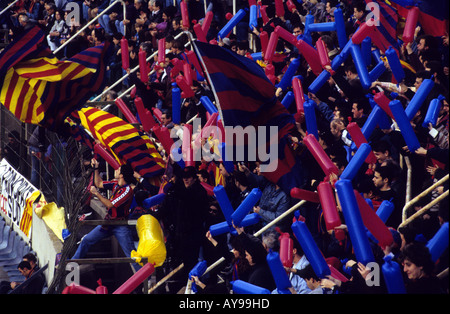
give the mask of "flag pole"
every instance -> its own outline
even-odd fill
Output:
[[[200,52],[199,52],[194,40],[193,41],[192,34],[189,32],[185,31],[185,33],[188,37],[192,47],[194,48],[196,54],[202,65],[210,86],[215,99],[215,103],[224,126],[225,126],[225,123],[220,105],[219,99],[209,74],[208,69],[207,69],[203,59],[201,56]]]

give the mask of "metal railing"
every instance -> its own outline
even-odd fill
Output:
[[[0,12],[0,16],[4,13],[10,8],[17,2],[20,0],[16,0],[10,4],[4,9]]]
[[[85,25],[76,33],[72,36],[60,46],[52,52],[56,54],[75,38],[88,27],[96,21],[102,16],[106,13],[114,6],[119,2],[122,4],[123,10],[123,15],[125,19],[126,13],[126,5],[124,1],[122,0],[117,0],[111,4],[104,10],[99,14],[96,16]],[[124,35],[126,31],[126,26],[124,24]]]
[[[409,217],[407,217],[407,210],[412,206],[430,193],[436,188],[441,185],[449,179],[449,174],[448,174],[442,178],[438,181],[422,192],[411,200],[407,202],[404,206],[402,210],[402,223],[397,227],[399,228],[404,227],[415,219],[423,214],[427,211],[432,207],[437,204],[445,198],[448,197],[449,189],[435,199],[423,207],[418,211]]]

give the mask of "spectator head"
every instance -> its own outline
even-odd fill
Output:
[[[433,50],[438,49],[438,44],[436,40],[433,36],[426,34],[427,35],[422,35],[417,38],[417,48],[419,52],[420,53],[427,50]]]
[[[392,167],[386,166],[377,165],[377,167],[375,168],[373,180],[375,187],[381,190],[388,188],[390,188],[391,183],[393,180],[395,175],[392,170],[393,170]]]
[[[352,105],[352,113],[353,119],[359,119],[365,115],[367,108],[366,104],[364,100],[365,99],[355,99]]]
[[[244,172],[239,171],[235,171],[234,176],[235,185],[242,191],[246,189],[249,185],[248,179]]]
[[[161,117],[161,121],[163,125],[164,126],[168,125],[171,121],[172,123],[172,118],[171,113],[170,111],[166,111],[162,113]]]
[[[330,130],[333,135],[335,138],[339,138],[340,137],[342,132],[345,128],[345,124],[344,123],[341,119],[337,118],[334,118],[330,123]]]
[[[360,20],[365,16],[366,12],[366,5],[364,1],[359,1],[355,3],[353,7],[354,8],[353,13],[354,17],[358,20]]]
[[[391,158],[391,149],[390,145],[387,141],[381,140],[377,141],[372,144],[372,150],[378,162],[381,164],[386,160]]]
[[[276,232],[270,231],[263,234],[262,239],[262,241],[263,245],[267,252],[270,250],[271,250],[274,252],[278,252],[279,250],[279,246],[278,235]]]
[[[425,79],[430,79],[431,77],[432,76],[430,71],[421,71],[416,73],[416,79],[414,83],[414,86],[416,89],[417,90]]]
[[[188,188],[192,186],[195,182],[197,179],[197,172],[194,166],[188,166],[183,169],[182,177],[185,187]]]
[[[209,183],[209,174],[207,170],[206,169],[202,169],[198,171],[197,175],[200,182]]]
[[[304,27],[303,23],[300,22],[296,24],[293,27],[293,35],[297,37],[297,36],[302,35],[304,31]]]
[[[429,250],[424,243],[412,242],[401,249],[400,260],[402,262],[403,270],[407,276],[409,280],[414,280],[432,275],[434,268],[434,264],[431,257]]]
[[[35,255],[32,253],[27,253],[27,254],[23,256],[23,260],[29,262],[31,267],[33,268],[35,267],[37,263],[37,259]]]
[[[118,184],[121,186],[128,184],[135,184],[136,182],[136,180],[134,176],[134,172],[133,168],[129,165],[127,164],[123,164],[119,169],[119,174],[118,178],[119,180]]]
[[[142,207],[145,200],[146,199],[150,197],[150,193],[146,190],[142,189],[138,190],[134,193],[135,200],[137,205]]]
[[[17,267],[19,271],[24,277],[28,278],[33,268],[32,267],[28,261],[21,261],[18,265],[18,267]]]
[[[237,54],[242,55],[240,56],[245,56],[247,53],[249,49],[249,45],[248,41],[241,41],[237,43]]]
[[[314,270],[311,264],[308,264],[306,267],[296,272],[297,276],[298,275],[306,281],[308,287],[312,290],[316,289],[320,284],[320,280],[319,278],[314,271]]]

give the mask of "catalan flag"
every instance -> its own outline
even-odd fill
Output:
[[[92,107],[86,107],[74,112],[71,117],[75,121],[79,121],[81,125],[91,134],[94,139],[100,141],[101,144],[106,147],[121,165],[127,163],[131,165],[135,171],[145,178],[150,178],[164,174],[165,163],[148,136],[141,134],[135,127],[116,116],[105,111]]]
[[[80,107],[93,95],[104,87],[105,79],[106,63],[112,50],[111,45],[107,42],[98,46],[89,48],[69,59],[60,62],[43,43],[46,34],[36,26],[26,31],[8,46],[0,55],[0,102],[20,120],[27,123],[37,124],[56,132],[69,114]]]
[[[248,58],[238,55],[219,46],[196,41],[195,44],[197,48],[198,57],[202,59],[208,73],[210,82],[213,86],[220,104],[219,109],[223,118],[224,126],[240,126],[244,128],[248,126],[254,126],[257,132],[266,132],[266,143],[257,143],[269,148],[269,141],[274,142],[278,153],[277,160],[269,160],[270,163],[274,162],[278,166],[272,171],[262,173],[268,180],[278,185],[288,194],[293,187],[302,187],[305,182],[305,170],[301,166],[301,161],[296,157],[291,149],[288,138],[289,133],[295,128],[295,121],[293,117],[275,96],[275,87],[266,76],[263,69],[254,61]],[[278,132],[276,138],[272,139],[267,135],[271,126],[277,127]],[[266,127],[260,129],[260,126]]]

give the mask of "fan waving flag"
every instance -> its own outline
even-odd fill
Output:
[[[58,60],[44,44],[45,34],[37,26],[25,32],[8,46],[0,55],[0,102],[23,122],[40,125],[54,131],[58,130],[72,111],[76,110],[81,106],[92,96],[104,87],[105,82],[106,64],[112,50],[111,45],[107,42],[98,46],[89,48],[69,59],[62,61]]]
[[[203,61],[207,75],[214,90],[218,101],[218,109],[222,116],[224,127],[242,127],[253,126],[258,134],[258,139],[261,132],[265,132],[266,143],[258,143],[258,146],[262,145],[267,149],[276,148],[277,156],[275,160],[264,161],[260,162],[267,165],[274,164],[277,168],[267,167],[270,171],[261,172],[267,179],[281,187],[285,192],[289,193],[291,188],[303,186],[305,177],[300,161],[295,156],[290,147],[288,135],[295,127],[295,121],[293,117],[275,96],[275,87],[266,76],[263,69],[255,62],[248,58],[240,56],[217,45],[212,45],[196,41],[195,46],[198,57]],[[276,127],[277,132],[274,137],[269,131],[271,127]]]
[[[94,139],[100,141],[101,144],[107,148],[121,165],[126,163],[130,164],[135,171],[145,178],[149,178],[164,174],[165,163],[156,148],[147,136],[142,136],[134,126],[114,115],[96,108],[91,107],[83,108],[72,114],[73,121],[79,120],[81,125],[92,135]]]

